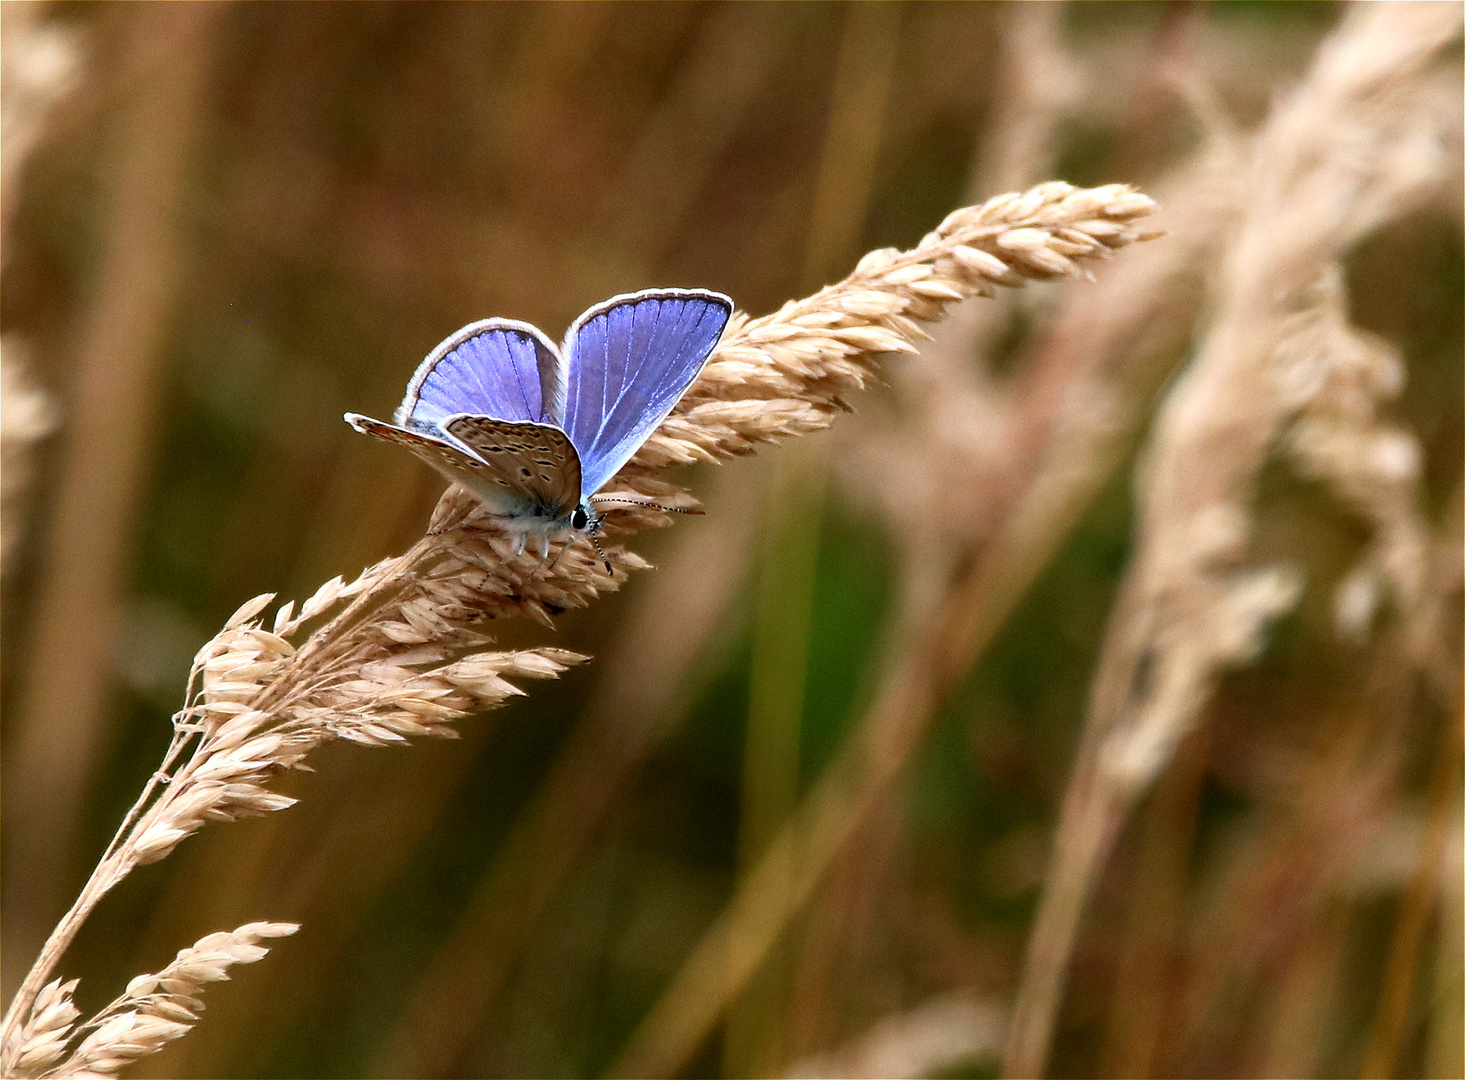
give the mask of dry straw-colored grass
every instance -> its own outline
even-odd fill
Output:
[[[140,990],[77,1028],[67,985],[47,983],[61,956],[95,905],[136,866],[163,858],[208,820],[230,820],[286,808],[293,800],[268,788],[270,778],[296,767],[319,745],[340,739],[377,747],[452,733],[451,721],[496,705],[519,692],[512,679],[553,677],[584,657],[552,648],[489,652],[488,622],[523,615],[548,623],[556,612],[586,604],[647,564],[621,544],[608,546],[609,573],[585,544],[574,547],[544,573],[533,559],[513,560],[511,543],[460,489],[450,488],[434,512],[428,534],[406,554],[374,564],[350,583],[334,578],[298,607],[286,602],[267,622],[260,618],[275,598],[268,594],[247,602],[198,654],[169,752],[74,904],[49,938],[5,1018],[0,1067],[6,1075],[38,1075],[71,1050],[62,1065],[104,1076],[184,1032],[175,992],[189,999],[209,972],[250,957],[262,924],[249,924],[229,939],[205,938],[182,964],[197,977],[173,974],[164,994]],[[686,497],[657,474],[669,465],[747,453],[757,444],[825,428],[864,384],[879,353],[914,352],[925,335],[917,322],[939,319],[951,303],[1007,286],[1082,273],[1082,261],[1106,255],[1143,236],[1134,223],[1154,209],[1153,201],[1123,184],[1084,190],[1056,181],[954,212],[913,249],[871,251],[848,278],[760,319],[736,318],[697,383],[619,478],[621,490],[683,502]],[[618,515],[607,532],[614,537],[666,521],[667,514],[637,507]]]
[[[0,20],[0,170],[0,188],[12,191],[43,133],[46,117],[76,81],[80,47],[75,31],[54,23],[41,23],[42,9],[24,4],[4,6]],[[5,210],[7,227],[15,202],[7,199]]]
[[[16,1075],[42,1077],[110,1078],[134,1061],[158,1051],[167,1043],[188,1034],[205,1007],[199,997],[206,983],[228,980],[230,966],[257,962],[270,951],[259,941],[292,935],[299,927],[289,923],[250,923],[228,932],[212,933],[182,951],[160,972],[137,976],[128,983],[125,992],[77,1029],[73,1026],[80,1013],[71,1000],[78,980],[49,982],[39,993],[31,1018],[21,1029],[14,1067]]]
[[[1419,450],[1410,436],[1378,422],[1377,405],[1400,388],[1400,364],[1387,348],[1349,327],[1338,259],[1357,239],[1422,202],[1441,181],[1443,161],[1432,116],[1419,108],[1420,73],[1461,28],[1458,4],[1362,4],[1352,8],[1321,49],[1305,82],[1276,109],[1254,141],[1245,178],[1244,218],[1224,260],[1213,320],[1196,358],[1162,405],[1141,472],[1137,549],[1111,619],[1092,692],[1090,708],[1017,1001],[1005,1068],[1012,1076],[1042,1074],[1080,913],[1098,872],[1131,808],[1196,724],[1219,673],[1256,655],[1265,625],[1295,602],[1301,583],[1288,567],[1254,565],[1249,558],[1253,496],[1260,471],[1281,441],[1302,471],[1325,481],[1371,525],[1369,553],[1339,594],[1340,622],[1351,635],[1367,634],[1379,597],[1389,595],[1408,624],[1417,621],[1426,534],[1418,504]]]
[[[1321,31],[1290,32],[1291,53],[1265,56],[1213,8],[1167,4],[1131,79],[1113,79],[1112,53],[1082,32],[1065,41],[1057,4],[1004,8],[971,191],[1004,190],[1051,174],[1058,133],[1096,120],[1119,129],[1106,175],[1142,178],[1166,211],[1147,222],[1167,235],[1106,265],[1087,287],[1010,292],[998,303],[951,305],[942,288],[973,292],[945,236],[761,321],[739,317],[711,373],[621,479],[622,489],[692,506],[661,470],[828,425],[862,386],[881,347],[922,354],[892,368],[892,387],[841,429],[836,459],[847,497],[875,504],[897,546],[896,602],[876,654],[870,706],[763,855],[741,865],[733,894],[615,1065],[624,1072],[682,1070],[723,1021],[724,1072],[920,1075],[1009,1052],[1008,1071],[1039,1072],[1054,1043],[1065,1066],[1102,1026],[1101,1073],[1313,1075],[1363,1051],[1361,1073],[1458,1075],[1459,837],[1459,489],[1437,527],[1419,489],[1454,477],[1431,419],[1456,414],[1405,385],[1401,351],[1353,325],[1350,315],[1427,351],[1429,330],[1387,324],[1419,303],[1346,284],[1431,233],[1435,215],[1459,222],[1458,71],[1422,61],[1422,38],[1458,33],[1458,10],[1375,4],[1348,7],[1296,92],[1282,92]],[[469,501],[450,491],[413,551],[271,616],[247,606],[201,654],[164,777],[150,786],[29,983],[35,1001],[9,1013],[2,1058],[23,1075],[109,1075],[191,1029],[204,983],[262,955],[268,923],[206,938],[84,1023],[56,959],[89,910],[134,864],[166,855],[202,822],[283,808],[271,777],[335,738],[377,745],[452,733],[457,716],[500,701],[526,662],[548,676],[578,658],[545,650],[493,652],[488,621],[523,614],[542,622],[621,583],[638,558],[619,547],[613,576],[576,550],[548,577],[515,561]],[[519,1034],[485,1042],[484,1018],[527,1015],[545,1040],[575,998],[536,952],[535,932],[685,699],[757,545],[749,471],[728,470],[698,489],[723,526],[680,531],[601,660],[607,676],[385,1036],[376,1071],[427,1076],[491,1058],[524,1064]],[[1021,957],[1007,928],[941,915],[951,877],[922,859],[902,783],[940,716],[985,726],[1001,712],[942,709],[994,640],[1046,568],[1071,569],[1061,546],[1123,467],[1150,418],[1133,558],[1112,618],[1046,883],[1033,822],[963,851],[1008,891],[1046,886],[1010,1033],[1008,1004]],[[525,294],[612,277],[644,278],[796,40],[796,21],[716,8],[696,22],[671,88],[602,195],[594,239],[548,274],[526,259]],[[471,754],[428,769],[425,754],[375,803],[365,830],[332,824],[299,889],[323,909],[343,866],[383,844],[346,914],[293,911],[318,941],[279,958],[159,1070],[204,1073],[269,1011],[290,1016],[439,811]],[[511,128],[579,69],[539,63],[550,38],[581,54],[612,25],[605,8],[549,7],[535,12],[503,78]],[[176,878],[149,935],[170,935],[186,909],[217,927],[251,915],[220,914],[277,842],[310,834],[291,814],[251,833],[249,856]],[[1224,670],[1246,664],[1304,577],[1321,575],[1294,623],[1309,642],[1333,614],[1338,655],[1359,660],[1335,696],[1307,682],[1339,657],[1326,650],[1222,684]],[[308,567],[361,565],[361,520],[339,511],[376,464],[363,452],[319,507]],[[1246,807],[1218,843],[1202,790],[1240,791]],[[1178,95],[1202,128],[1201,152],[1173,165],[1185,128]],[[537,171],[534,139],[515,138],[506,156],[518,175]],[[1360,948],[1382,961],[1381,990],[1349,972]],[[669,518],[628,509],[613,524],[618,537]],[[1382,898],[1401,899],[1388,941],[1373,917]],[[953,310],[934,342],[917,345],[921,320]],[[512,210],[494,218],[494,235],[533,232]],[[78,806],[76,784],[45,807],[61,821]],[[913,256],[924,289],[884,277]],[[1189,352],[1196,358],[1154,411],[1160,386]],[[1337,1028],[1372,1005],[1369,1029],[1343,1038]],[[1261,121],[1257,138],[1242,137],[1231,110]],[[796,665],[809,642],[800,629],[782,651]],[[1053,750],[1031,725],[1022,717],[1024,747]],[[687,163],[658,188],[653,161]],[[968,246],[1006,260],[995,233]],[[1438,379],[1439,359],[1423,352],[1418,374]],[[787,742],[799,700],[780,701]],[[1282,545],[1299,569],[1257,553]],[[6,499],[14,460],[6,411]],[[740,830],[760,813],[745,793]],[[1419,416],[1422,444],[1397,417]],[[1053,1037],[1078,1020],[1086,1038]],[[1064,619],[1085,622],[1086,595]]]

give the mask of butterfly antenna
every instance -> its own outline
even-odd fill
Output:
[[[644,506],[668,512],[674,512],[697,516],[705,516],[705,511],[699,508],[685,508],[669,506],[646,500],[639,500],[600,496],[594,496],[588,501],[593,502],[607,502],[630,505]]]
[[[608,558],[602,548],[595,533],[592,532],[588,534],[590,541],[602,560],[608,573],[613,575],[613,568]]]

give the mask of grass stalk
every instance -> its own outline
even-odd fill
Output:
[[[743,782],[738,841],[738,873],[747,873],[798,801],[799,761],[816,572],[829,469],[829,445],[823,438],[791,449],[776,460],[768,499],[752,624],[753,646],[743,760]],[[815,288],[855,253],[871,199],[900,38],[900,9],[894,5],[874,4],[848,7],[838,51],[801,278],[805,288]],[[765,1075],[778,1057],[791,956],[786,952],[769,958],[758,980],[731,1009],[724,1035],[724,1071],[729,1075]]]

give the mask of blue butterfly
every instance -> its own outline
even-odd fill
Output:
[[[592,506],[597,500],[596,493],[628,462],[675,406],[703,368],[733,312],[729,297],[705,290],[655,289],[617,296],[589,308],[572,323],[560,348],[529,323],[498,318],[471,323],[440,343],[418,367],[390,424],[351,412],[344,417],[357,431],[406,446],[443,474],[475,495],[518,541],[518,553],[532,538],[544,559],[551,541],[584,535],[594,543],[602,521]]]

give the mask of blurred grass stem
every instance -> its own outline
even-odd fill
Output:
[[[848,842],[903,769],[954,682],[984,648],[1051,553],[1054,536],[1025,536],[1032,544],[1020,544],[1010,532],[1000,554],[982,560],[947,601],[921,638],[897,657],[878,702],[793,816],[767,847],[757,865],[743,880],[729,906],[706,934],[612,1070],[614,1076],[669,1075],[677,1071],[699,1045],[720,1012],[752,974]]]
[[[1462,766],[1465,762],[1465,716],[1462,712],[1459,661],[1441,634],[1444,609],[1426,600],[1406,641],[1406,666],[1426,673],[1428,683],[1447,709],[1431,772],[1426,801],[1425,832],[1417,859],[1405,889],[1393,932],[1377,1014],[1360,1073],[1367,1080],[1394,1076],[1407,1035],[1416,986],[1420,983],[1420,953],[1432,914],[1442,925],[1460,914],[1448,908],[1442,879],[1448,868],[1447,851],[1452,838],[1459,840]],[[1461,488],[1456,488],[1435,546],[1426,596],[1440,597],[1458,594],[1461,584]],[[1438,930],[1442,939],[1448,937],[1444,925]],[[1440,953],[1448,955],[1447,946],[1439,945]]]
[[[797,803],[801,730],[806,694],[809,642],[820,535],[828,485],[829,447],[827,437],[787,446],[775,459],[766,510],[753,618],[753,639],[738,845],[739,875],[747,874]],[[856,254],[871,198],[899,43],[900,7],[878,3],[848,5],[833,80],[829,118],[824,135],[799,292],[811,292],[822,285]],[[788,957],[780,953],[769,958],[764,972],[730,1010],[724,1040],[724,1072],[728,1075],[764,1075],[775,1066],[787,991]]]
[[[182,210],[196,147],[205,125],[207,85],[212,67],[215,34],[226,5],[182,4],[109,11],[110,18],[126,15],[127,65],[122,73],[126,100],[112,138],[113,167],[107,174],[99,275],[77,347],[79,356],[56,497],[35,609],[38,614],[19,711],[22,719],[8,773],[26,775],[26,789],[46,792],[45,799],[8,802],[6,986],[12,985],[39,945],[73,883],[82,805],[105,746],[117,613],[128,573],[134,521],[156,442],[160,386],[179,282],[186,271],[187,224]],[[39,987],[28,985],[17,1000],[23,1004]]]
[[[1343,305],[1331,262],[1364,233],[1413,204],[1433,182],[1435,165],[1407,108],[1415,75],[1458,31],[1460,8],[1420,4],[1354,6],[1323,46],[1304,84],[1273,112],[1256,141],[1247,184],[1247,218],[1226,257],[1216,316],[1204,345],[1160,410],[1142,478],[1136,550],[1114,608],[1096,672],[1085,729],[1055,840],[1053,859],[1029,945],[1004,1066],[1007,1076],[1043,1075],[1080,919],[1096,880],[1132,807],[1195,723],[1220,669],[1254,657],[1265,622],[1293,603],[1299,585],[1283,568],[1244,569],[1253,485],[1282,427],[1310,401],[1286,385],[1288,358],[1323,356],[1343,369],[1359,346],[1328,319]]]
[[[1178,935],[1182,930],[1187,872],[1190,864],[1201,793],[1207,771],[1209,742],[1207,729],[1189,735],[1148,800],[1137,842],[1137,867],[1131,884],[1114,982],[1126,991],[1113,997],[1105,1033],[1102,1074],[1108,1076],[1154,1076],[1165,1023]]]
[[[1394,928],[1378,1010],[1360,1074],[1364,1080],[1385,1080],[1396,1075],[1399,1058],[1406,1037],[1416,985],[1420,983],[1420,953],[1429,921],[1435,911],[1448,918],[1439,906],[1441,874],[1445,864],[1445,853],[1459,800],[1461,765],[1461,733],[1465,726],[1465,716],[1458,710],[1444,725],[1443,744],[1437,749],[1429,786],[1425,834],[1413,872],[1410,877]]]

